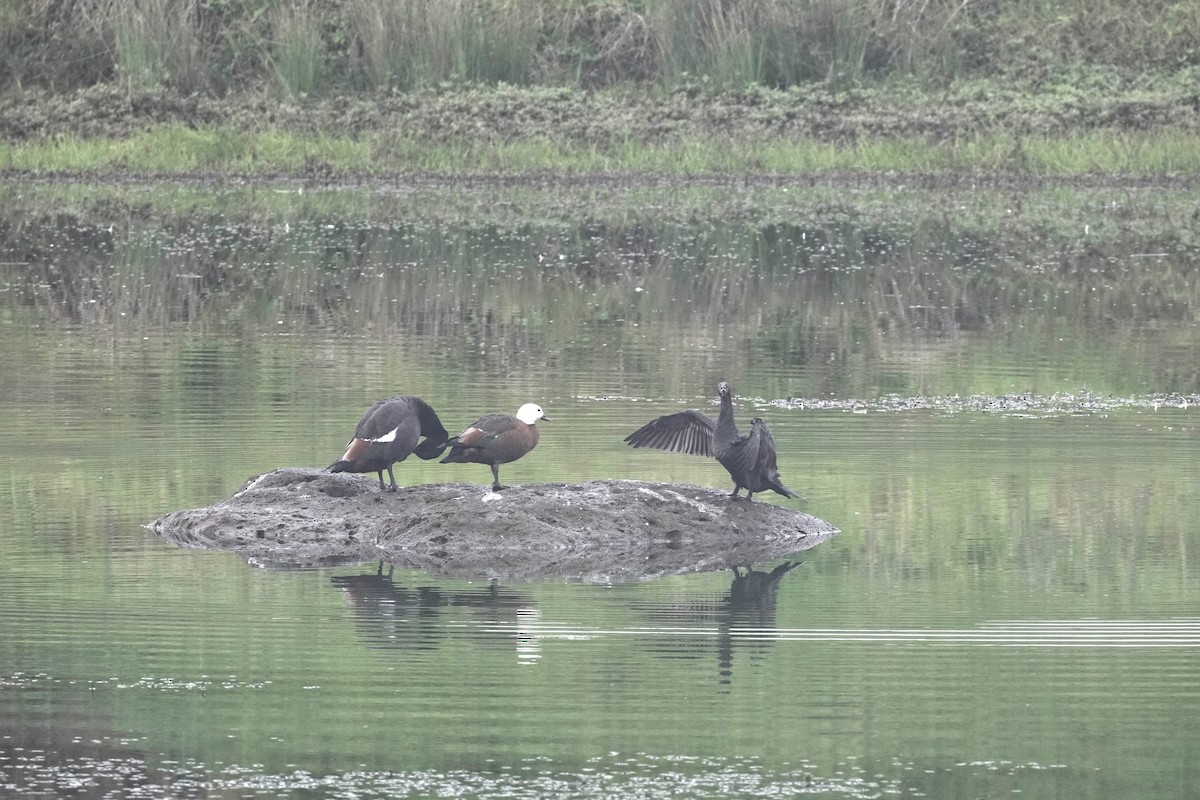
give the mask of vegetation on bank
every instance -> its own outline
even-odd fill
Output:
[[[483,172],[656,173],[991,172],[1048,175],[1115,173],[1158,176],[1200,173],[1200,5],[1158,0],[1130,7],[1115,0],[1014,0],[1001,4],[964,0],[869,2],[858,0],[353,0],[283,4],[270,0],[65,0],[15,0],[0,10],[0,170],[13,174],[291,174],[335,178],[418,172],[448,175]]]
[[[1134,98],[1064,92],[1033,98],[980,82],[932,96],[917,89],[755,89],[705,93],[682,91],[660,96],[637,92],[505,87],[482,87],[290,100],[256,94],[221,97],[181,96],[165,88],[131,93],[112,83],[72,93],[0,98],[0,172],[10,175],[296,175],[328,181],[419,173],[447,176],[487,173],[521,174],[808,175],[826,173],[1002,173],[1045,176],[1113,174],[1158,177],[1200,175],[1200,115],[1179,100],[1177,84]]]
[[[837,88],[908,77],[933,87],[989,75],[1011,83],[1058,82],[1069,76],[1120,90],[1200,65],[1200,6],[1190,0],[1009,0],[989,3],[978,0],[424,0],[338,0],[334,2],[250,0],[10,0],[0,11],[0,89],[36,86],[67,90],[113,81],[138,89],[166,86],[179,91],[219,94],[269,82],[288,94],[326,94],[365,89],[416,90],[449,82],[595,88],[623,84],[651,85],[668,91],[692,83],[728,89],[762,86],[778,88],[816,84]]]

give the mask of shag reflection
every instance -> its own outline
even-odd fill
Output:
[[[574,625],[563,626],[544,619],[533,595],[502,587],[495,579],[479,586],[448,589],[422,582],[398,583],[393,565],[380,561],[373,571],[355,575],[332,576],[331,582],[349,603],[353,618],[369,647],[414,653],[436,649],[449,641],[465,639],[514,652],[520,663],[531,663],[541,657],[540,643],[542,639],[621,635],[623,631]],[[729,568],[732,577],[728,590],[718,593],[703,593],[633,608],[634,613],[650,620],[650,626],[635,624],[632,628],[652,636],[639,637],[657,657],[688,660],[715,659],[719,682],[727,686],[732,680],[735,661],[753,663],[764,658],[775,640],[777,596],[784,577],[804,563],[787,559],[768,570],[738,565]],[[594,592],[598,589],[581,585],[578,592]]]
[[[754,569],[752,565],[730,567],[733,577],[728,591],[718,595],[700,596],[687,601],[660,604],[646,609],[644,613],[657,624],[672,627],[703,625],[715,625],[715,637],[673,637],[669,640],[659,640],[652,648],[658,656],[674,659],[706,659],[715,657],[719,683],[726,686],[732,682],[735,662],[745,660],[752,664],[763,659],[773,646],[778,593],[783,578],[805,562],[786,560],[767,571]]]

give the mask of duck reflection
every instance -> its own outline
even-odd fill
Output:
[[[536,657],[536,639],[521,633],[538,612],[531,596],[498,586],[496,580],[480,586],[449,590],[430,585],[407,586],[395,583],[395,565],[380,561],[373,572],[354,575],[334,575],[330,580],[348,602],[356,625],[371,647],[411,652],[433,650],[445,643],[451,636],[476,638],[483,644],[503,643],[505,647],[513,646],[512,632],[516,632],[516,652],[521,661]],[[457,615],[468,625],[456,625],[452,615]],[[507,631],[507,636],[497,636],[496,631]]]
[[[348,602],[355,623],[369,647],[412,653],[433,650],[453,640],[468,640],[485,647],[497,647],[515,653],[519,663],[532,663],[540,658],[540,642],[548,636],[559,639],[561,631],[545,629],[539,607],[531,595],[503,587],[495,580],[482,585],[449,589],[428,584],[406,585],[396,581],[395,565],[380,561],[374,570],[360,574],[332,576],[330,580]],[[643,605],[635,602],[635,607],[663,634],[644,639],[652,653],[663,658],[692,660],[716,658],[720,684],[731,684],[735,660],[761,661],[775,640],[777,598],[782,579],[804,562],[787,560],[768,569],[756,569],[750,564],[728,567],[733,575],[728,590]],[[415,580],[429,580],[419,572],[404,572]],[[575,632],[587,634],[586,624]]]

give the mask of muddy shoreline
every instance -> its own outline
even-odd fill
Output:
[[[516,583],[565,578],[595,583],[635,581],[667,575],[743,567],[807,550],[837,534],[837,527],[803,512],[765,502],[730,501],[726,492],[695,486],[603,479],[579,484],[524,484],[497,493],[475,484],[435,484],[400,488],[399,492],[381,492],[374,477],[330,473],[310,468],[285,468],[251,478],[238,492],[208,507],[170,512],[147,526],[163,539],[181,547],[235,552],[255,566],[271,569],[313,568],[379,560],[440,575]]]

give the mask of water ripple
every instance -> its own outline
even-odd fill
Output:
[[[893,395],[872,400],[791,398],[775,400],[758,400],[757,404],[792,409],[838,410],[861,413],[929,410],[947,413],[974,412],[1037,416],[1051,416],[1104,413],[1121,409],[1179,409],[1200,408],[1200,394],[1158,393],[1143,395],[1101,395],[1084,390],[1077,393],[982,395],[903,396]]]
[[[721,634],[734,639],[765,641],[865,642],[979,646],[1056,647],[1200,647],[1200,619],[1180,619],[1166,621],[1106,620],[1018,621],[985,623],[970,629],[897,628],[875,629],[839,628],[760,628],[738,627],[722,631],[714,627],[654,627],[619,629],[605,629],[580,626],[561,626],[533,623],[522,626],[521,634],[527,638],[556,639],[589,639],[616,636],[683,637],[712,637]],[[486,630],[498,634],[512,633],[513,625],[498,624]]]
[[[772,770],[754,758],[741,758],[609,753],[589,759],[581,765],[568,766],[544,757],[523,758],[512,764],[496,764],[490,769],[417,770],[411,771],[350,770],[320,774],[301,769],[270,773],[260,765],[213,765],[167,760],[155,764],[127,750],[116,758],[97,755],[67,756],[38,748],[16,748],[7,758],[0,746],[0,763],[7,762],[12,769],[12,779],[0,783],[0,789],[15,791],[27,797],[58,797],[65,794],[86,798],[229,798],[250,796],[343,798],[384,797],[538,798],[583,798],[637,797],[647,800],[685,796],[691,798],[737,798],[792,797],[800,794],[854,798],[873,798],[906,791],[902,779],[871,772],[847,759],[833,776],[817,776],[813,765],[801,759],[794,769]]]

